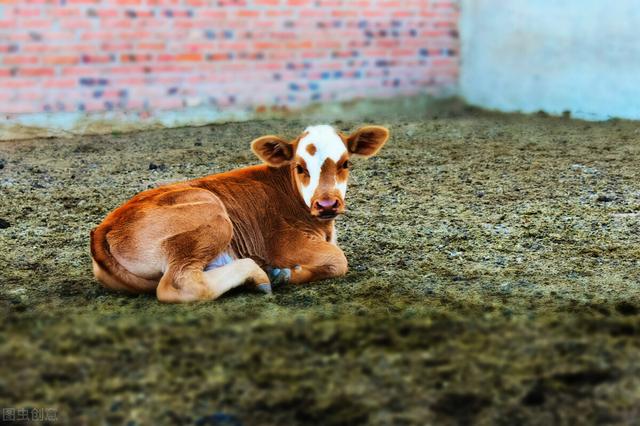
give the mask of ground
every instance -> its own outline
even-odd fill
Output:
[[[55,409],[59,423],[90,424],[103,417],[107,423],[228,425],[339,424],[630,424],[640,419],[640,128],[637,123],[618,121],[593,123],[544,116],[502,115],[457,107],[410,117],[361,117],[390,127],[393,137],[377,158],[355,162],[347,198],[349,212],[338,221],[339,241],[350,262],[350,272],[343,278],[299,286],[278,287],[271,298],[239,289],[214,302],[175,306],[159,304],[153,295],[129,296],[104,290],[93,280],[88,246],[89,232],[111,210],[137,192],[164,182],[183,180],[256,163],[248,145],[254,137],[271,133],[294,136],[308,124],[305,120],[272,120],[124,134],[0,143],[0,407]],[[336,127],[350,131],[362,122],[337,121]]]

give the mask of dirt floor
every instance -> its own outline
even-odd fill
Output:
[[[237,425],[346,424],[402,425],[407,424],[640,424],[640,124],[621,121],[590,123],[561,118],[486,113],[460,107],[411,119],[362,117],[390,127],[393,137],[377,158],[355,162],[348,194],[349,213],[338,221],[339,241],[351,263],[345,278],[296,287],[279,287],[272,297],[237,290],[215,302],[180,306],[159,304],[153,296],[125,296],[102,289],[92,278],[88,244],[89,231],[112,209],[139,191],[164,182],[183,180],[256,163],[248,144],[256,136],[275,133],[293,137],[309,123],[301,120],[259,121],[128,134],[0,143],[0,407],[55,409],[58,424],[155,424]],[[360,122],[335,122],[336,127],[352,131]]]

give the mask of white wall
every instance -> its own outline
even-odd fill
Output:
[[[460,86],[461,95],[471,104],[498,110],[532,112],[543,110],[554,115],[569,110],[573,117],[598,120],[614,117],[640,119],[640,0],[462,0],[460,29],[462,45],[462,60]]]

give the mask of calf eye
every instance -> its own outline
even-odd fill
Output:
[[[342,164],[342,168],[345,169],[349,169],[351,165],[351,162],[348,160],[347,160]]]
[[[297,165],[296,167],[296,171],[298,174],[302,174],[306,173],[306,171],[301,165]]]

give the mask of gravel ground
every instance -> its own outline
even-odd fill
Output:
[[[139,191],[166,182],[179,181],[255,163],[248,144],[256,136],[274,133],[295,137],[308,123],[300,120],[272,120],[112,135],[0,143],[0,407],[54,409],[60,424],[171,424],[225,425],[342,424],[640,424],[640,125],[623,121],[592,123],[543,116],[501,115],[458,107],[416,118],[386,116],[375,122],[389,126],[393,137],[377,158],[355,162],[348,194],[349,213],[338,221],[339,241],[351,263],[346,278],[278,289],[271,298],[238,289],[215,302],[178,306],[160,305],[152,295],[128,296],[104,290],[92,278],[88,244],[89,231],[112,209]],[[334,122],[340,129],[353,130],[361,122]]]

